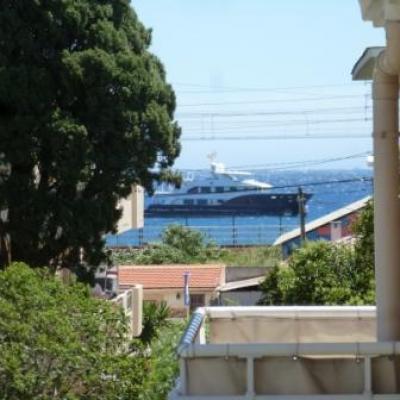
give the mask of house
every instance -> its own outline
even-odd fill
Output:
[[[189,273],[189,283],[190,309],[194,309],[203,306],[211,304],[217,301],[219,287],[225,284],[225,266],[216,264],[212,265],[122,265],[118,267],[118,290],[123,291],[135,285],[139,284],[143,286],[143,298],[144,302],[165,302],[171,310],[174,316],[182,316],[186,315],[187,309],[184,303],[184,274]]]
[[[340,241],[351,236],[351,225],[356,219],[361,210],[365,208],[371,198],[370,196],[369,196],[350,204],[344,207],[306,224],[305,228],[306,234],[306,238],[309,240],[315,240]],[[297,228],[280,236],[274,243],[275,246],[281,246],[283,256],[288,257],[294,249],[300,246],[301,240],[301,235],[300,228]]]
[[[176,386],[169,396],[170,400],[206,399],[211,400],[231,399],[242,400],[256,399],[327,400],[400,400],[399,376],[400,332],[400,283],[399,264],[400,260],[399,146],[400,9],[400,0],[359,0],[363,19],[372,21],[375,27],[385,27],[387,46],[379,51],[366,51],[353,69],[353,80],[373,79],[374,205],[374,233],[376,292],[376,306],[207,307],[196,311],[183,335],[177,350],[180,364],[180,375]],[[334,223],[342,221],[361,209],[362,204],[348,207],[309,225],[307,231],[309,236],[322,227],[333,228],[324,233],[332,240],[343,234]],[[279,244],[289,243],[299,239],[299,231],[280,239]]]
[[[228,282],[224,285],[219,288],[219,302],[221,305],[244,306],[251,306],[256,305],[261,298],[262,297],[261,284],[265,279],[265,275],[260,276],[248,279],[244,279],[237,281]]]
[[[236,266],[234,267],[226,267],[226,283],[219,288],[219,304],[229,306],[255,306],[262,297],[261,285],[271,268],[269,267],[242,267]]]

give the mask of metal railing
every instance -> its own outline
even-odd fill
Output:
[[[287,232],[295,228],[295,225],[249,225],[233,224],[231,225],[187,225],[191,228],[200,231],[206,237],[212,240],[218,245],[227,246],[260,245],[271,245],[279,235]],[[107,245],[111,247],[117,247],[136,246],[140,247],[148,243],[160,241],[163,230],[169,225],[158,226],[146,226],[142,229],[132,230],[116,235],[107,235]]]

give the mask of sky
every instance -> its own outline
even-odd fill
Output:
[[[166,69],[168,82],[172,84],[177,97],[176,119],[182,128],[182,151],[174,166],[180,169],[207,169],[209,162],[207,155],[214,153],[216,160],[232,167],[253,169],[258,168],[302,167],[325,168],[366,168],[365,154],[372,149],[371,94],[370,82],[351,82],[351,68],[367,46],[384,46],[384,30],[362,20],[358,0],[136,0],[131,3],[141,21],[153,31],[153,41],[150,50],[160,58]],[[333,162],[328,160],[347,158]]]

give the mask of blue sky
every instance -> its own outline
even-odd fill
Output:
[[[153,30],[153,44],[151,50],[164,62],[168,81],[174,86],[178,103],[176,117],[183,129],[181,155],[175,165],[179,168],[206,168],[208,163],[206,155],[216,151],[218,159],[230,166],[257,166],[311,160],[319,160],[360,154],[359,157],[320,166],[326,168],[365,168],[365,159],[361,154],[371,149],[371,104],[369,83],[351,82],[351,68],[366,46],[384,45],[384,31],[362,21],[357,0],[137,0],[132,3],[141,21]]]

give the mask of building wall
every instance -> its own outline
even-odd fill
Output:
[[[311,230],[306,233],[307,240],[314,241],[320,240],[324,240],[328,241],[335,240],[351,235],[351,226],[356,219],[360,211],[357,211],[337,219],[329,222],[315,229]],[[299,247],[301,241],[299,236],[298,236],[282,244],[282,252],[284,257],[288,257],[293,251],[295,249]]]
[[[134,229],[143,228],[144,224],[144,189],[137,185],[133,185],[131,194],[125,199],[120,199],[118,205],[122,210],[122,214],[117,226],[118,233],[124,232],[130,229]]]
[[[230,282],[242,280],[249,279],[265,275],[271,269],[268,267],[226,267],[226,282]]]
[[[257,305],[258,301],[262,298],[262,292],[259,290],[248,290],[250,291],[224,292],[220,293],[220,301],[221,305],[228,306],[252,306]]]

